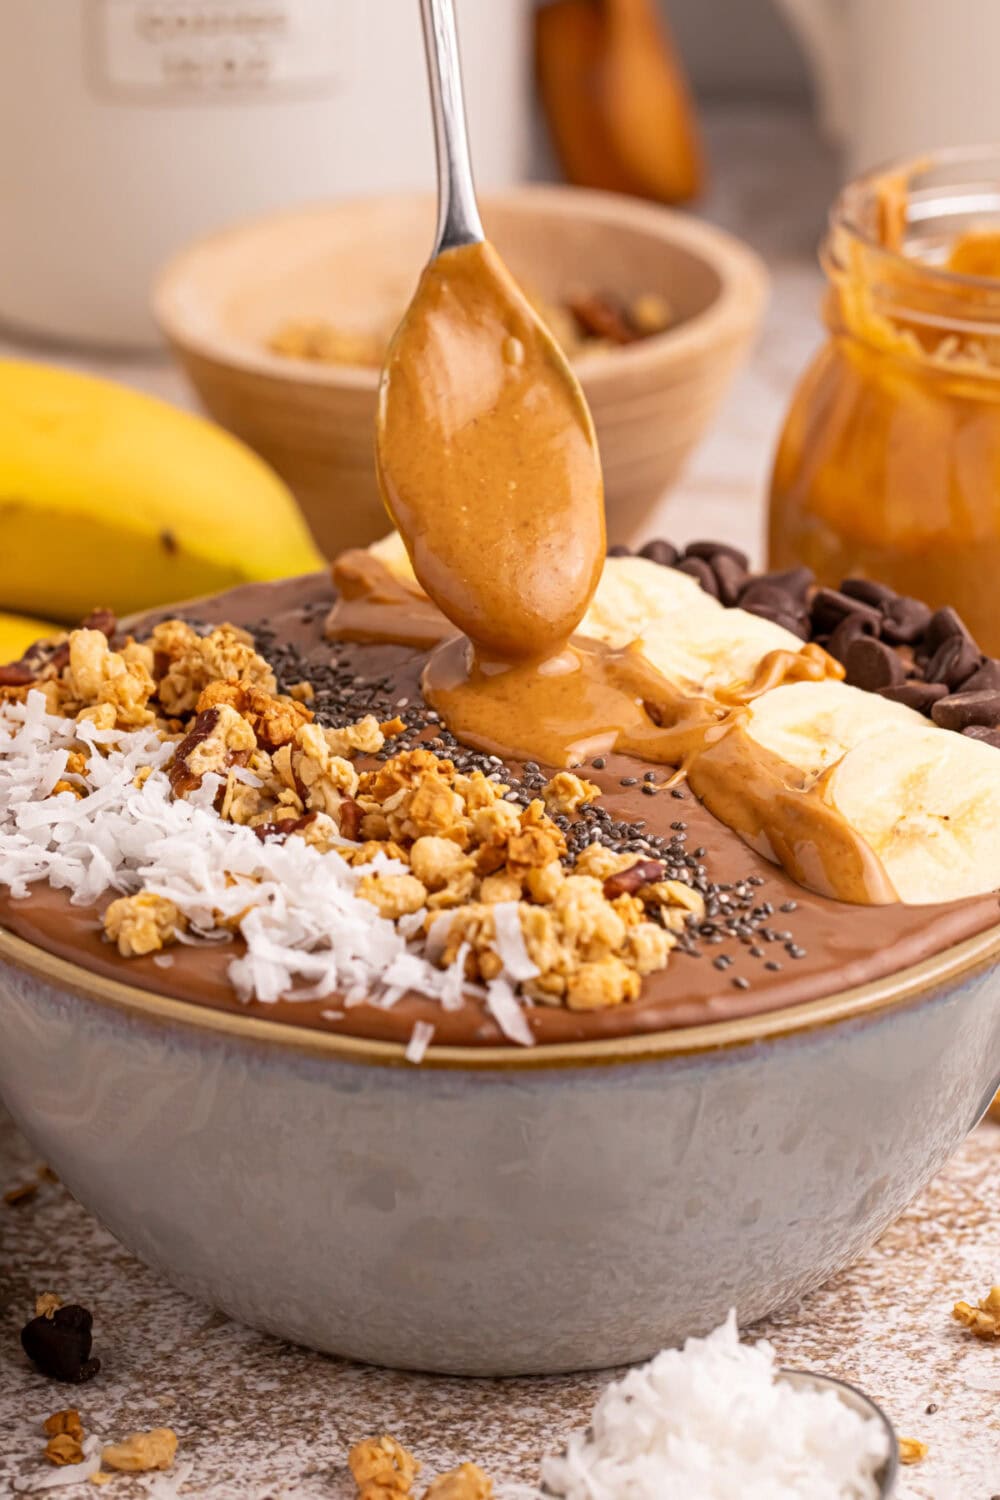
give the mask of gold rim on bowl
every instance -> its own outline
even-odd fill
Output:
[[[1000,924],[898,973],[824,997],[756,1015],[627,1037],[539,1045],[531,1049],[511,1046],[431,1046],[420,1068],[471,1071],[527,1071],[634,1063],[723,1050],[822,1028],[894,1008],[964,974],[986,967],[1000,958]],[[334,1057],[343,1062],[409,1067],[404,1044],[349,1036],[225,1011],[148,991],[101,976],[0,929],[0,961],[95,1002],[140,1015],[145,1019],[188,1026],[319,1057]]]

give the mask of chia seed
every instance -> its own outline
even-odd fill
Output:
[[[505,766],[501,758],[463,747],[417,693],[400,697],[401,682],[391,674],[378,675],[378,667],[386,658],[375,648],[360,658],[361,664],[375,664],[374,674],[359,673],[357,649],[319,642],[311,652],[277,640],[274,630],[260,625],[254,632],[257,647],[273,666],[281,692],[302,679],[311,681],[316,697],[309,703],[320,725],[342,727],[370,713],[383,722],[398,716],[404,726],[373,759],[382,763],[401,752],[423,746],[450,760],[463,775],[478,770],[490,780],[506,784],[505,801],[525,807],[549,780],[538,762],[526,761],[519,771]],[[690,919],[678,937],[675,952],[692,957],[707,956],[705,949],[728,944],[758,960],[765,957],[762,941],[785,941],[789,957],[806,956],[789,932],[777,934],[766,925],[775,908],[770,902],[755,902],[765,877],[754,874],[729,882],[711,881],[706,846],[686,852],[687,823],[676,819],[664,835],[650,832],[645,819],[623,820],[598,803],[582,805],[573,821],[561,814],[553,818],[568,843],[564,863],[569,867],[588,846],[597,843],[614,851],[663,861],[666,878],[681,882],[700,893],[706,905],[702,920]],[[620,787],[639,787],[649,797],[668,790],[677,801],[686,799],[685,789],[656,782],[662,771],[652,770],[619,778]],[[713,966],[724,973],[736,960],[724,950],[712,956]],[[750,980],[736,975],[729,982],[738,990],[750,989]],[[608,757],[598,755],[591,763],[595,769],[606,769]],[[770,959],[763,967],[773,972],[782,970],[781,963]],[[328,606],[320,602],[310,617],[322,618]],[[795,911],[799,903],[786,900],[781,912]]]

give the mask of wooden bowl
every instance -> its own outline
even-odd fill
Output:
[[[313,206],[240,225],[200,241],[173,259],[158,278],[153,307],[162,329],[209,412],[266,458],[293,488],[325,553],[370,542],[388,527],[373,469],[373,428],[378,374],[373,368],[315,363],[270,352],[266,341],[288,320],[322,318],[340,329],[369,333],[392,325],[405,306],[433,241],[434,207],[429,197],[395,196]],[[687,215],[616,195],[552,186],[525,187],[483,200],[486,230],[522,284],[553,304],[573,288],[606,289],[627,298],[650,292],[666,296],[678,319],[668,331],[629,346],[586,352],[575,363],[597,426],[605,476],[610,540],[628,543],[640,536],[649,510],[676,478],[689,452],[703,434],[757,328],[766,296],[766,274],[756,254],[728,234]]]

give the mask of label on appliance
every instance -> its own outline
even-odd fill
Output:
[[[337,0],[89,0],[87,35],[93,84],[102,96],[134,103],[221,102],[230,97],[310,98],[334,93],[346,70],[349,39],[348,8]]]

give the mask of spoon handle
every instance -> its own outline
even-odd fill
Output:
[[[484,234],[477,205],[468,142],[453,0],[421,0],[421,12],[432,104],[438,179],[438,217],[433,258],[446,249],[483,240]]]

